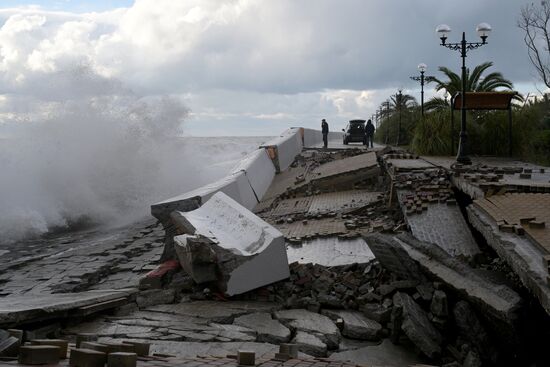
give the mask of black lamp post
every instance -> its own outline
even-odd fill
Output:
[[[426,76],[424,75],[427,68],[427,64],[422,63],[418,65],[418,69],[420,72],[420,76],[412,76],[409,78],[416,81],[420,81],[421,87],[421,112],[423,118],[424,116],[424,90],[425,78],[431,78],[431,76]]]
[[[386,122],[387,120],[386,127],[386,135],[384,144],[386,145],[388,144],[389,134],[390,113],[390,101],[388,100],[385,101],[387,102],[384,102],[386,109],[386,114],[385,112],[386,118]]]
[[[399,113],[398,125],[397,132],[396,146],[399,146],[400,141],[401,123],[401,116],[402,94],[402,90],[399,90],[397,95],[396,93],[396,103]]]
[[[469,50],[477,49],[483,45],[487,44],[486,40],[492,28],[486,23],[482,23],[477,26],[476,30],[482,41],[474,43],[466,42],[465,32],[462,33],[462,41],[459,43],[446,43],[447,37],[451,30],[449,26],[445,24],[440,25],[436,28],[436,32],[439,34],[441,41],[441,45],[450,49],[455,50],[460,52],[462,60],[462,71],[461,116],[461,128],[458,152],[456,160],[460,163],[465,164],[471,164],[471,160],[468,156],[466,124],[466,81],[467,75],[465,63],[465,59]]]

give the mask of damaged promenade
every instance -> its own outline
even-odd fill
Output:
[[[476,158],[472,166],[455,165],[451,158],[421,157],[387,147],[342,146],[338,134],[333,135],[328,149],[322,149],[320,132],[297,128],[288,130],[246,157],[228,176],[209,185],[153,205],[151,211],[155,219],[105,233],[89,232],[78,238],[54,238],[29,243],[25,253],[12,252],[0,266],[0,329],[0,362],[0,366],[39,361],[61,365],[102,366],[240,365],[275,366],[453,366],[549,365],[544,346],[550,341],[550,174],[546,168],[508,160]],[[40,254],[28,249],[40,245]]]

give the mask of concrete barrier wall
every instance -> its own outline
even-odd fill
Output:
[[[198,208],[214,194],[221,191],[248,209],[252,209],[262,199],[269,187],[276,173],[286,170],[302,150],[303,146],[313,146],[322,141],[322,136],[319,130],[299,128],[291,128],[286,130],[278,137],[273,139],[245,157],[226,177],[191,191],[151,205],[151,214],[162,222],[169,222],[170,213],[175,210],[186,212]]]
[[[214,194],[221,191],[248,209],[252,209],[258,202],[255,194],[243,170],[231,174],[219,180],[178,196],[170,198],[161,202],[151,205],[151,214],[162,222],[169,220],[170,213],[175,210],[187,212],[198,208]]]
[[[302,136],[303,132],[303,128],[292,128],[285,131],[278,137],[262,145],[261,148],[265,148],[268,152],[275,166],[277,172],[281,172],[287,169],[294,160],[294,159],[301,151],[303,147],[303,141]]]
[[[304,131],[304,147],[313,147],[317,145],[322,143],[322,134],[320,130],[309,129],[305,128]]]
[[[268,189],[276,173],[276,169],[269,156],[266,150],[261,148],[246,156],[232,171],[232,173],[244,172],[248,181],[254,192],[258,201],[261,200]]]

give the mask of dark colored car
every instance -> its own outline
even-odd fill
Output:
[[[343,140],[343,144],[347,145],[348,143],[353,142],[360,142],[366,145],[365,125],[366,121],[358,119],[356,120],[350,120],[345,129],[341,130],[344,132]]]

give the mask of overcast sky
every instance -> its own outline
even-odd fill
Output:
[[[341,128],[349,118],[369,118],[381,103],[399,88],[419,98],[419,86],[408,77],[417,73],[416,65],[424,61],[428,66],[428,74],[437,75],[437,67],[443,64],[459,72],[460,60],[458,52],[441,47],[435,31],[437,24],[446,23],[453,29],[449,41],[458,41],[464,30],[469,41],[478,41],[475,28],[479,22],[488,22],[493,28],[488,45],[470,52],[467,60],[468,66],[490,61],[524,93],[537,91],[536,77],[528,60],[521,32],[516,25],[520,10],[529,0],[465,0],[459,1],[425,0],[150,0],[78,1],[74,0],[30,1],[3,0],[0,4],[0,112],[4,117],[17,115],[23,108],[17,101],[47,102],[53,98],[68,98],[83,91],[60,82],[57,90],[64,89],[64,93],[52,93],[51,75],[60,75],[85,66],[89,71],[111,81],[90,86],[82,84],[80,88],[97,94],[115,84],[140,96],[168,95],[182,99],[191,112],[184,125],[184,133],[190,135],[275,135],[289,126],[318,127],[321,118],[327,118],[333,130]],[[434,94],[428,85],[427,96]]]

